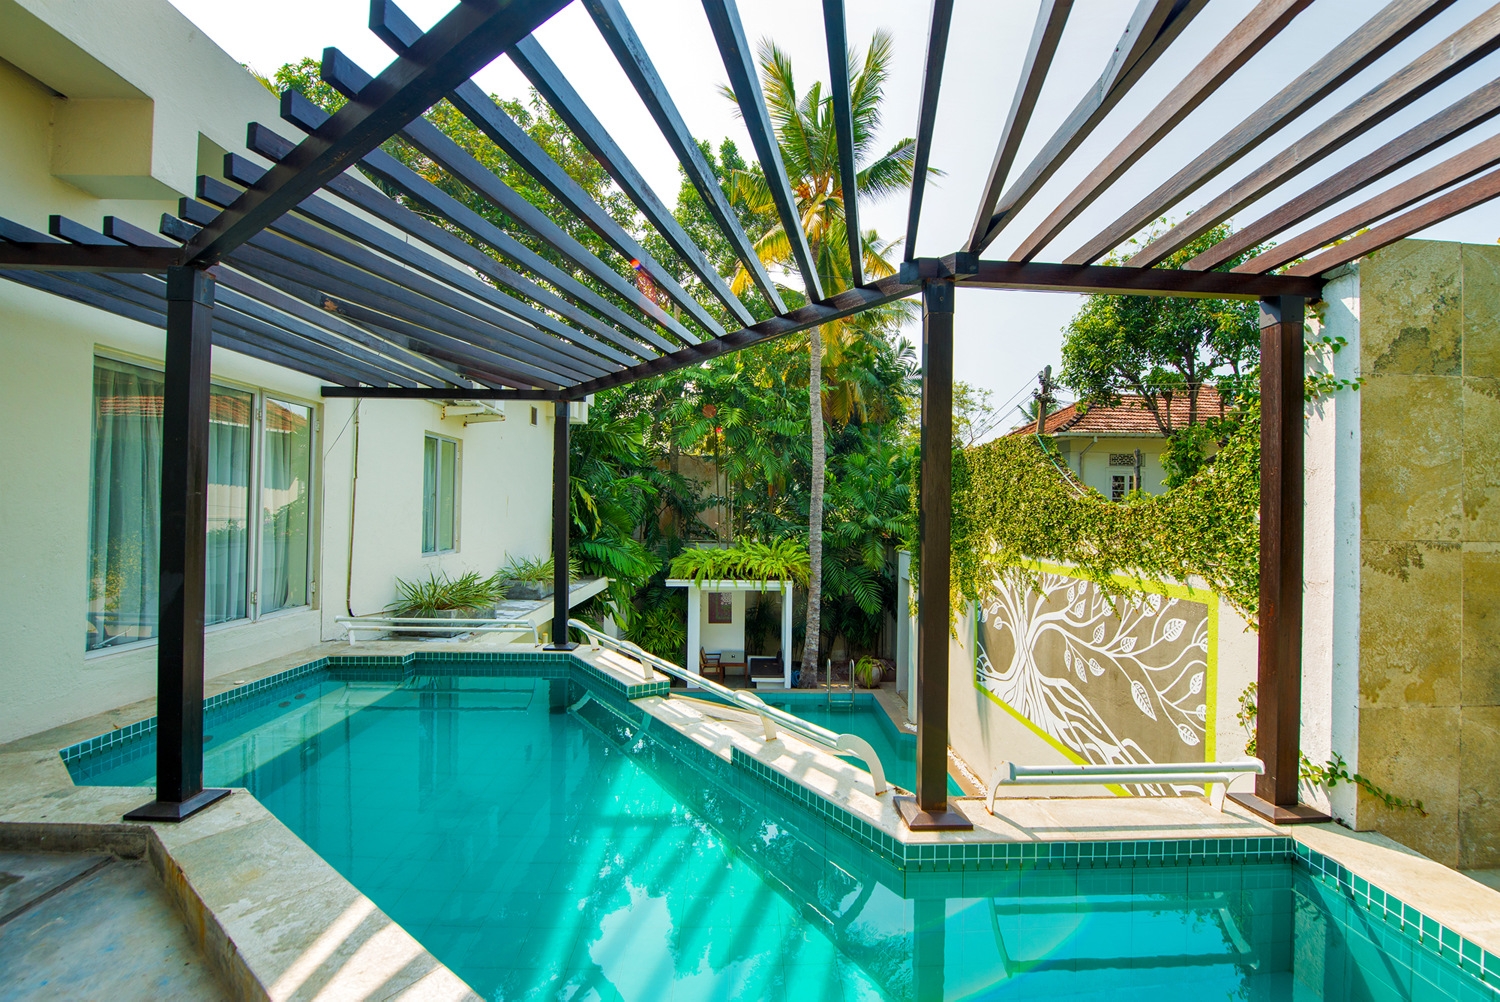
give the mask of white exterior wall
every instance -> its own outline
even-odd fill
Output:
[[[1301,728],[1301,751],[1320,764],[1341,754],[1351,773],[1358,771],[1358,697],[1360,613],[1360,395],[1347,388],[1318,401],[1308,417],[1305,448],[1303,690]],[[1347,347],[1332,357],[1334,376],[1351,380],[1358,376],[1360,296],[1358,265],[1346,266],[1324,287],[1323,334],[1347,339]],[[1355,824],[1356,788],[1342,783],[1331,792],[1303,785],[1302,797],[1351,825]]]
[[[461,419],[442,420],[439,406],[425,401],[365,401],[360,407],[359,472],[352,579],[348,573],[350,496],[354,439],[351,400],[320,401],[319,380],[218,348],[213,352],[213,378],[313,405],[317,416],[313,486],[314,588],[311,607],[208,628],[205,647],[208,676],[218,676],[343,634],[334,616],[377,611],[393,600],[395,577],[424,577],[429,570],[491,574],[510,556],[544,557],[550,545],[552,408],[542,403],[537,425],[530,424],[530,404],[512,404],[508,420],[463,427]],[[54,211],[96,228],[102,216],[115,215],[154,232],[162,211],[175,211],[175,196],[190,193],[197,172],[217,174],[222,150],[241,151],[247,121],[278,122],[277,100],[164,0],[117,0],[104,18],[97,3],[0,0],[0,215],[41,231]],[[149,696],[155,693],[155,643],[85,655],[93,359],[98,351],[160,366],[164,332],[0,279],[0,535],[0,603],[10,623],[0,653],[0,743]],[[422,437],[427,431],[460,441],[459,542],[453,554],[421,555]],[[94,194],[55,175],[62,168]]]
[[[1148,493],[1161,493],[1164,476],[1160,457],[1166,441],[1160,438],[1096,437],[1061,437],[1054,439],[1069,467],[1088,486],[1098,491],[1107,498],[1111,496],[1112,475],[1134,476],[1134,467],[1110,467],[1109,462],[1110,453],[1133,453],[1138,447],[1142,453],[1142,473],[1143,489]]]

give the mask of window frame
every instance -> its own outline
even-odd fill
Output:
[[[419,544],[421,557],[438,557],[459,552],[461,548],[461,509],[463,461],[462,456],[462,440],[429,431],[424,431],[422,458],[423,469],[422,506]],[[447,548],[442,547],[441,532],[443,470],[442,457],[444,444],[453,446],[452,495],[448,500],[451,511],[453,543]],[[433,535],[434,549],[428,549],[426,535],[428,491],[426,481],[426,450],[428,441],[434,442],[437,459],[434,480],[436,486]]]
[[[287,615],[320,608],[318,598],[322,472],[321,437],[321,406],[318,402],[211,373],[210,385],[251,395],[250,466],[247,488],[248,493],[246,543],[248,550],[245,563],[246,615],[204,626],[205,635]],[[268,398],[281,403],[308,408],[310,417],[308,508],[307,602],[265,613],[260,612],[259,591],[262,575],[263,541],[262,494],[266,453],[265,403]],[[90,379],[98,359],[126,364],[164,374],[164,361],[96,345],[91,355]],[[85,650],[84,657],[89,660],[150,647],[158,643],[158,638],[147,638],[130,643]],[[89,488],[93,490],[93,471],[91,466]]]

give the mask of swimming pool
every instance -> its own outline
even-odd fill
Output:
[[[916,779],[915,735],[899,731],[886,712],[876,704],[873,696],[867,693],[856,693],[853,705],[835,705],[826,696],[789,693],[762,690],[757,693],[768,702],[811,722],[840,733],[850,733],[863,738],[871,744],[882,764],[888,781],[909,791],[914,791]],[[948,794],[961,797],[964,791],[950,775],[948,779]]]
[[[1295,856],[1287,838],[1241,840],[1216,857],[1198,848],[1190,865],[1139,842],[1136,861],[1112,854],[1113,865],[1082,865],[1075,845],[1068,856],[1034,844],[1008,869],[896,867],[770,787],[756,789],[747,770],[729,780],[677,735],[596,680],[556,659],[483,677],[466,665],[416,663],[404,671],[320,670],[209,712],[206,781],[249,788],[279,818],[486,999],[759,1000],[1096,998],[1407,999],[1496,999],[1492,990],[1373,913],[1354,904],[1341,881]],[[151,781],[150,734],[70,757],[79,782],[117,785]]]

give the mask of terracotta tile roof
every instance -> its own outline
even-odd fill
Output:
[[[1094,405],[1084,409],[1074,402],[1048,414],[1044,431],[1050,435],[1079,436],[1163,437],[1154,416],[1145,406],[1140,396],[1122,395],[1119,406],[1109,407]],[[1212,386],[1204,386],[1198,394],[1198,420],[1220,414],[1220,398]],[[1189,403],[1185,396],[1174,396],[1170,405],[1171,427],[1182,427],[1188,423]],[[1035,429],[1035,422],[1028,422],[1013,429],[1010,435],[1029,434]]]

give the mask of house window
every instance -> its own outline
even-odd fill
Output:
[[[729,624],[733,622],[732,610],[733,612],[732,594],[723,592],[710,592],[708,596],[708,623],[713,624]]]
[[[1132,475],[1111,475],[1111,501],[1123,501],[1130,492],[1136,490],[1136,478]]]
[[[456,441],[429,435],[424,439],[424,481],[422,553],[429,554],[453,551],[456,547],[456,502],[458,447]]]
[[[1108,465],[1112,467],[1133,467],[1135,463],[1135,455],[1132,453],[1110,453],[1109,458]]]
[[[205,624],[247,619],[282,608],[308,604],[311,578],[309,501],[312,472],[312,408],[267,400],[254,391],[213,384],[210,397],[205,596]],[[157,637],[162,432],[163,376],[159,370],[99,356],[94,367],[86,650],[98,650],[151,640]],[[281,413],[300,415],[299,444],[284,448]],[[261,405],[278,414],[263,440],[257,440],[254,420]],[[256,472],[260,474],[263,518],[252,519]]]
[[[310,510],[312,463],[312,408],[269,398],[264,401],[264,460],[261,490],[261,569],[258,596],[259,612],[266,613],[308,604],[310,552]]]

